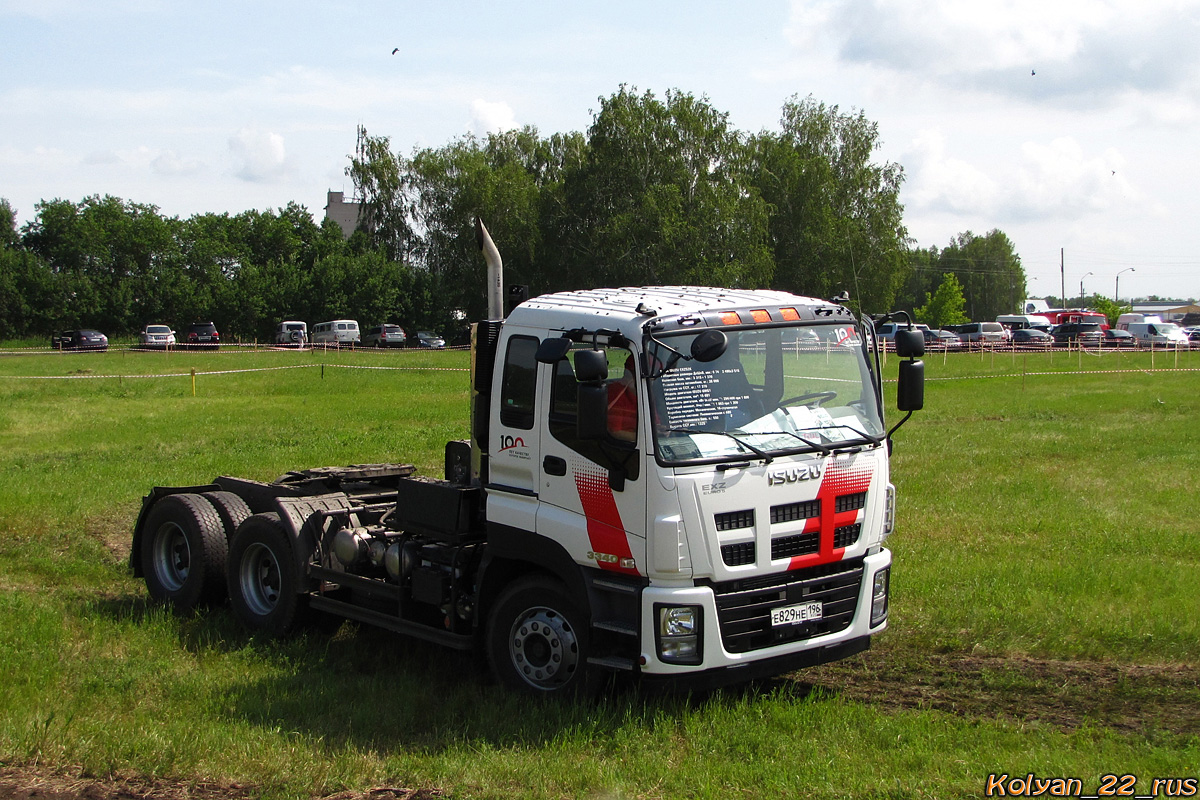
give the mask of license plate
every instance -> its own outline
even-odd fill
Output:
[[[771,624],[775,627],[799,624],[819,620],[823,618],[823,605],[819,602],[810,602],[773,609],[771,613]]]

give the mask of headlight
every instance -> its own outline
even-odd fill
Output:
[[[700,606],[677,606],[655,605],[658,622],[656,634],[659,656],[662,661],[675,663],[698,664],[702,661],[701,645],[702,621],[702,614]]]
[[[875,572],[873,580],[871,613],[870,622],[870,627],[875,627],[881,624],[887,617],[890,574],[890,567]]]

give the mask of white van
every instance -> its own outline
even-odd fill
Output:
[[[1049,332],[1053,325],[1049,318],[1041,315],[1000,315],[995,320],[1008,330],[1036,329]]]
[[[313,345],[353,346],[360,343],[360,332],[357,320],[343,319],[320,323],[313,326],[311,334],[311,341]]]
[[[1139,346],[1146,347],[1174,347],[1189,348],[1189,338],[1179,326],[1173,323],[1153,322],[1127,322],[1125,328],[1134,338]]]
[[[275,344],[280,346],[303,347],[307,344],[308,336],[306,323],[302,321],[286,320],[278,324],[275,333]]]

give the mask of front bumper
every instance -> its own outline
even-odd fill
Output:
[[[764,576],[765,588],[751,588],[742,592],[724,592],[724,587],[699,586],[683,587],[646,586],[642,595],[641,674],[664,677],[705,676],[700,682],[710,685],[747,680],[842,658],[868,648],[870,637],[887,629],[886,615],[872,627],[871,622],[875,576],[891,567],[891,553],[885,548],[862,559],[856,590],[844,578],[853,569],[848,563],[846,572],[807,580],[803,570],[786,575],[794,581],[786,585],[774,576]],[[658,624],[655,608],[660,607],[697,606],[701,621],[697,663],[673,663],[661,657],[656,635]],[[791,605],[814,584],[820,592],[836,582],[837,599],[826,601],[826,624],[806,629],[781,629],[776,636],[769,623],[770,608]],[[758,616],[748,622],[740,607],[730,614],[730,597],[739,594],[749,595],[747,607]],[[755,629],[750,635],[745,632],[749,626]],[[834,620],[835,610],[842,619]]]

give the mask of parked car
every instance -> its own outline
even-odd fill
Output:
[[[1134,347],[1137,343],[1135,338],[1129,331],[1120,329],[1110,328],[1104,330],[1102,334],[1102,345],[1106,347]]]
[[[190,324],[180,344],[184,347],[192,349],[218,349],[220,341],[219,334],[213,322],[199,322]]]
[[[357,321],[350,319],[341,319],[316,324],[313,328],[312,341],[313,345],[332,345],[336,347],[352,347],[361,343],[360,329]]]
[[[283,321],[277,326],[274,339],[276,345],[284,346],[301,347],[306,345],[308,338],[306,322],[300,321]]]
[[[964,343],[1000,344],[1007,340],[1009,332],[999,322],[973,322],[955,326],[954,330]]]
[[[166,349],[176,344],[176,334],[168,325],[158,324],[148,324],[138,333],[139,347],[146,349]]]
[[[1067,346],[1074,345],[1096,347],[1101,344],[1103,337],[1099,323],[1072,322],[1058,325],[1052,331],[1052,335],[1055,346]]]
[[[962,340],[954,333],[943,330],[933,330],[926,328],[923,331],[927,351],[934,351],[957,350],[962,348]]]
[[[878,325],[875,330],[879,339],[883,341],[890,341],[894,342],[896,331],[909,328],[908,322],[886,322]],[[920,323],[916,323],[913,327],[918,330],[924,331],[929,330],[927,325]]]
[[[1012,330],[1012,341],[1013,345],[1021,348],[1045,348],[1050,347],[1053,343],[1053,337],[1049,334],[1041,330],[1034,328]]]
[[[91,350],[102,351],[108,349],[108,340],[105,334],[91,329],[81,329],[60,332],[51,336],[51,347],[58,350]]]
[[[393,324],[382,324],[368,329],[362,340],[363,346],[384,347],[404,347],[407,340],[406,334],[401,326]]]
[[[435,333],[428,331],[417,331],[416,336],[416,346],[421,348],[436,349],[444,349],[446,346],[445,340],[440,336]]]
[[[1192,348],[1200,347],[1200,326],[1195,327],[1185,328],[1184,330],[1188,337],[1189,341],[1189,346]]]

